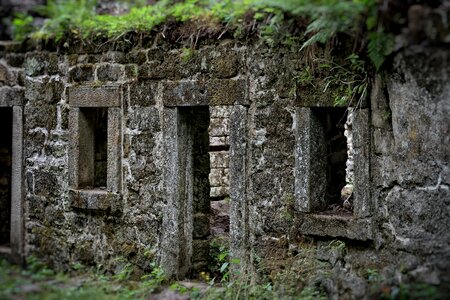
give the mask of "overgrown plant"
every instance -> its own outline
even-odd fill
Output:
[[[220,37],[227,32],[234,32],[235,36],[241,36],[244,31],[255,31],[268,45],[275,46],[279,43],[286,45],[297,45],[303,49],[318,43],[328,43],[336,39],[339,34],[349,36],[352,40],[363,42],[367,40],[367,54],[377,70],[381,67],[385,59],[393,50],[393,36],[385,33],[379,21],[376,0],[242,0],[186,0],[182,2],[166,0],[158,1],[151,5],[146,5],[144,1],[130,1],[128,13],[120,15],[99,15],[94,11],[98,0],[49,0],[46,6],[39,7],[37,11],[47,18],[42,27],[36,31],[31,25],[33,21],[32,16],[18,15],[14,21],[14,38],[22,40],[32,31],[31,37],[42,39],[53,38],[57,41],[69,35],[84,39],[94,39],[98,37],[105,37],[115,41],[130,31],[140,33],[149,32],[171,20],[179,23],[188,22],[197,22],[199,27],[190,35],[199,35],[202,30],[206,32],[217,30],[216,36]],[[303,32],[291,33],[288,27],[295,27],[292,23],[292,18],[285,14],[302,18],[306,28]],[[160,30],[164,36],[171,33],[163,25]]]
[[[323,92],[325,92],[331,87],[333,87],[334,92],[333,94],[334,98],[333,101],[335,106],[347,106],[351,105],[356,107],[360,107],[362,103],[366,98],[368,94],[370,83],[369,75],[366,69],[364,61],[360,59],[357,54],[351,54],[346,59],[344,64],[340,64],[330,61],[324,61],[320,64],[321,68],[327,70],[329,74],[325,79],[325,86]]]

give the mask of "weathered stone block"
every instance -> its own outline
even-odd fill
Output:
[[[130,105],[132,106],[136,105],[144,107],[145,106],[149,106],[154,105],[156,101],[155,99],[156,83],[153,81],[138,81],[136,82],[130,83],[129,87],[130,91]]]
[[[231,113],[231,110],[229,106],[212,106],[209,108],[210,112],[210,117],[211,119],[216,118],[229,118]]]
[[[159,62],[151,61],[147,63],[139,66],[138,69],[138,78],[141,79],[155,79],[153,80],[159,79],[163,79],[165,78],[165,74],[161,68]]]
[[[26,53],[24,65],[26,74],[29,76],[37,76],[46,74],[50,75],[58,73],[58,57],[56,53],[40,52],[30,52]]]
[[[207,240],[193,240],[193,249],[196,249],[194,250],[192,260],[194,263],[199,262],[207,262],[209,259],[209,241]]]
[[[210,152],[210,164],[211,168],[228,168],[229,166],[229,151],[219,151],[217,152]]]
[[[229,196],[230,192],[230,188],[228,187],[211,187],[210,193],[210,197],[215,198],[224,197]]]
[[[6,85],[14,85],[16,80],[15,80],[14,76],[11,71],[4,63],[0,62],[0,83],[2,83]]]
[[[119,64],[123,64],[127,62],[127,58],[125,53],[124,52],[114,51],[109,51],[102,55],[102,62],[111,62]]]
[[[29,106],[25,106],[25,115],[29,116],[27,120],[24,125],[25,125],[27,129],[31,129],[39,127],[46,128],[47,130],[54,129],[57,123],[57,110],[56,106],[48,105],[35,106],[34,104]],[[44,118],[41,116],[47,116]]]
[[[201,213],[198,213],[194,215],[193,226],[193,238],[195,239],[200,238],[206,238],[209,234],[210,233],[209,228],[210,230],[209,221],[209,216]]]
[[[25,55],[21,53],[9,53],[5,55],[5,60],[9,66],[10,65],[11,67],[20,68],[21,68],[23,64],[25,59]]]
[[[136,78],[138,75],[138,66],[135,64],[126,64],[124,68],[125,75],[125,79],[136,79]]]
[[[215,54],[210,63],[210,72],[213,77],[222,78],[230,78],[236,76],[238,73],[240,64],[239,63],[239,55],[235,52],[230,49],[225,51]]]
[[[69,71],[69,77],[70,81],[75,82],[80,82],[93,81],[94,75],[94,66],[91,64],[84,64],[73,67]]]
[[[209,179],[211,186],[215,187],[227,185],[225,183],[225,178],[227,175],[225,171],[225,169],[219,168],[212,168],[210,173],[209,175]]]
[[[222,80],[198,81],[173,81],[163,82],[163,93],[162,93],[164,105],[169,106],[190,106],[209,105],[213,106],[220,105],[248,104],[247,93],[247,89],[245,81],[240,79],[235,80],[229,79],[224,79]]]
[[[228,136],[229,134],[229,129],[230,119],[228,118],[211,118],[209,133],[210,137],[215,137]]]
[[[126,61],[130,63],[133,63],[138,65],[142,65],[147,62],[147,54],[148,50],[134,50],[127,53]]]
[[[24,95],[25,89],[21,87],[1,87],[0,90],[0,107],[11,106],[17,105],[20,106],[22,105],[25,97]]]
[[[103,64],[99,66],[98,66],[96,70],[97,78],[99,81],[104,82],[118,81],[124,74],[124,68],[122,65],[114,64]]]
[[[210,146],[227,146],[231,143],[229,141],[229,136],[225,136],[217,137],[210,136]]]
[[[35,172],[34,177],[35,178],[34,183],[34,194],[38,196],[48,197],[55,189],[58,189],[58,178],[60,174],[54,172],[54,170],[40,170]]]

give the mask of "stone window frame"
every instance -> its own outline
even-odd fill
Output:
[[[24,259],[24,192],[23,171],[24,173],[23,154],[23,101],[20,99],[6,99],[0,98],[0,107],[12,107],[12,153],[11,176],[11,208],[10,241],[10,248],[8,253],[2,253],[9,257],[11,261],[18,263],[23,263]]]
[[[122,147],[123,135],[122,128],[123,110],[122,105],[123,93],[120,85],[105,85],[100,87],[82,86],[70,87],[68,91],[69,109],[69,158],[68,162],[69,172],[69,200],[72,207],[81,209],[98,210],[102,210],[114,212],[121,209],[122,185]],[[80,188],[79,183],[80,159],[80,130],[83,130],[80,125],[80,119],[83,108],[107,108],[108,112],[107,127],[107,171],[106,190]]]
[[[352,115],[352,130],[354,165],[353,214],[348,216],[323,214],[314,210],[317,199],[314,191],[321,173],[314,169],[316,157],[312,156],[312,149],[318,138],[325,138],[320,136],[320,132],[317,128],[319,122],[313,107],[296,107],[296,126],[295,171],[295,210],[300,214],[299,233],[307,235],[340,237],[358,240],[373,240],[372,223],[373,207],[371,198],[370,185],[370,113],[368,108],[360,107],[354,109]]]

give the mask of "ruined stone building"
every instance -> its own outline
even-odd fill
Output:
[[[193,52],[159,39],[143,46],[121,44],[113,46],[33,44],[0,43],[0,165],[0,251],[19,261],[32,254],[44,259],[55,266],[65,268],[76,262],[112,269],[120,256],[140,270],[149,270],[151,261],[156,261],[171,275],[181,278],[207,268],[213,217],[229,220],[228,228],[218,228],[229,237],[232,255],[241,260],[238,268],[249,273],[255,272],[258,263],[279,254],[295,257],[305,245],[314,247],[320,260],[327,264],[334,279],[326,288],[363,297],[365,290],[362,269],[375,268],[394,279],[425,281],[448,291],[450,283],[450,195],[449,187],[450,123],[450,57],[448,42],[413,46],[397,51],[386,72],[373,78],[368,98],[351,108],[334,105],[331,89],[324,92],[324,82],[304,83],[292,79],[307,68],[301,52],[291,47],[273,49],[256,42],[230,40],[204,41]],[[334,240],[345,241],[346,251],[338,253],[323,251]],[[341,189],[351,185],[351,203],[343,207]]]

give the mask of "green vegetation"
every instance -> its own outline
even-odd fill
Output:
[[[314,244],[302,244],[299,248],[299,252],[289,260],[283,260],[283,267],[278,271],[274,271],[273,267],[280,264],[279,257],[261,260],[257,267],[257,271],[260,276],[258,280],[253,276],[239,274],[225,263],[230,261],[230,252],[217,240],[213,246],[217,248],[215,253],[212,274],[224,274],[233,272],[233,275],[210,279],[204,273],[201,277],[202,282],[171,282],[167,280],[163,270],[156,263],[152,263],[153,270],[136,281],[130,280],[129,275],[133,272],[133,268],[126,264],[114,274],[108,275],[101,273],[94,268],[85,266],[79,263],[74,263],[69,271],[65,273],[53,271],[36,258],[30,257],[27,261],[27,268],[23,269],[8,263],[0,258],[0,299],[97,299],[146,299],[150,294],[160,292],[168,289],[180,294],[187,295],[193,299],[328,299],[319,282],[330,280],[330,266],[317,259],[316,250]],[[371,299],[441,299],[438,290],[434,286],[424,283],[403,283],[396,285],[392,285],[392,278],[384,278],[377,269],[366,269],[365,275],[368,286],[368,294]],[[346,245],[342,241],[335,240],[325,247],[326,251],[345,253]],[[271,267],[271,273],[264,275],[267,267]]]
[[[270,45],[275,46],[280,43],[286,45],[295,45],[303,49],[316,44],[333,42],[340,35],[344,35],[363,45],[367,42],[367,53],[377,70],[381,67],[386,57],[393,51],[393,37],[385,33],[378,19],[376,0],[247,0],[236,1],[232,0],[187,0],[180,2],[161,0],[152,5],[146,5],[144,1],[123,1],[129,9],[127,13],[120,15],[101,15],[96,13],[97,0],[49,0],[47,5],[36,8],[37,12],[47,18],[41,28],[32,28],[32,17],[22,14],[17,15],[14,21],[14,37],[20,41],[27,36],[37,39],[53,39],[57,41],[68,38],[85,39],[107,38],[113,41],[122,38],[128,33],[145,34],[155,30],[165,36],[175,34],[182,38],[191,39],[191,46],[200,36],[209,36],[220,37],[227,33],[239,38],[257,35]],[[183,30],[173,30],[175,24],[191,24]]]
[[[27,269],[22,269],[17,266],[11,265],[0,258],[0,299],[102,299],[145,299],[147,295],[162,285],[165,279],[164,273],[161,268],[155,266],[151,273],[142,277],[140,281],[134,281],[128,280],[129,275],[133,270],[128,264],[112,276],[107,276],[103,274],[99,274],[96,270],[90,269],[78,263],[72,265],[73,270],[67,273],[58,273],[50,269],[44,264],[34,257],[30,257],[27,261]]]

